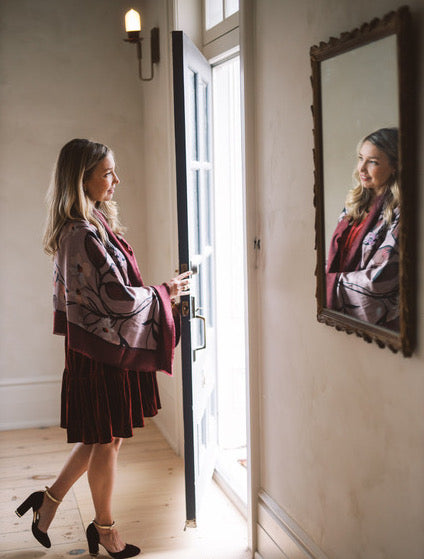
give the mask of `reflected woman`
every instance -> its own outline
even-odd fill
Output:
[[[399,330],[399,248],[398,244],[400,209],[400,198],[398,180],[398,128],[382,128],[366,136],[359,144],[357,165],[353,175],[356,185],[349,191],[344,208],[330,242],[326,275],[327,307],[367,322],[393,330]]]

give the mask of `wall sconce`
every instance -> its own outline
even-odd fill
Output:
[[[137,44],[137,53],[139,74],[139,78],[144,81],[152,81],[154,74],[153,64],[158,63],[160,59],[159,38],[159,28],[157,27],[151,29],[151,75],[147,78],[142,77],[142,44],[143,38],[140,37],[141,25],[141,21],[139,13],[136,10],[132,9],[125,14],[125,27],[128,37],[124,41]]]

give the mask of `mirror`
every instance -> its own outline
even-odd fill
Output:
[[[310,49],[312,69],[315,179],[314,200],[316,211],[317,295],[317,317],[320,322],[362,337],[369,342],[375,341],[380,347],[388,347],[395,352],[401,350],[405,356],[411,356],[415,343],[415,214],[414,174],[413,115],[410,48],[411,20],[409,8],[403,7],[379,19],[375,19],[359,28]]]

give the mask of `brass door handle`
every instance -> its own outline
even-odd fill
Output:
[[[202,321],[203,325],[203,344],[200,346],[194,349],[194,359],[196,356],[196,352],[205,349],[207,345],[207,340],[206,333],[207,329],[206,324],[206,318],[203,316],[196,313],[193,318],[199,319]]]

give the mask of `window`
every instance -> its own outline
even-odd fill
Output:
[[[239,0],[205,0],[205,28],[210,29],[223,21],[239,11]]]
[[[227,35],[231,35],[236,36],[235,44],[239,44],[238,37],[239,13],[239,0],[203,0],[204,10],[203,35],[203,44],[207,45],[222,38]],[[229,49],[228,44],[223,48],[218,49],[222,52]]]

